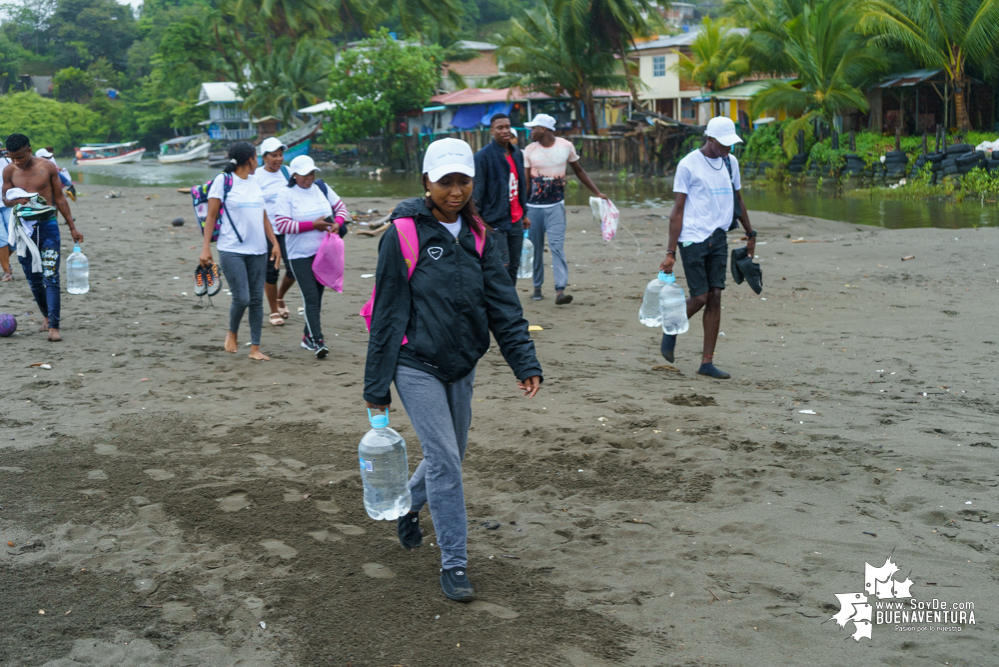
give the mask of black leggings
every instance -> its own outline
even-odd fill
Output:
[[[278,281],[280,272],[275,266],[271,258],[271,254],[273,247],[268,238],[267,243],[267,266],[265,282],[269,285],[276,285]],[[281,258],[286,272],[286,276],[289,276],[288,261],[284,234],[276,235],[280,249]]]
[[[296,281],[303,296],[305,312],[305,321],[304,334],[310,336],[316,341],[324,340],[321,325],[320,317],[322,305],[322,297],[325,287],[317,281],[312,270],[312,266],[315,256],[290,260],[288,265],[293,277]]]

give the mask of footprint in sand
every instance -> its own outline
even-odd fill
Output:
[[[118,447],[114,445],[104,444],[97,444],[94,449],[96,454],[101,455],[114,455],[118,453]]]
[[[298,554],[297,550],[281,541],[274,539],[260,541],[260,543],[269,554],[277,556],[284,560],[289,560],[293,558]]]
[[[212,455],[220,453],[221,450],[219,446],[214,444],[205,444],[201,450],[201,454],[206,455]]]
[[[466,608],[487,613],[495,617],[502,619],[513,619],[518,617],[519,613],[509,608],[480,600],[474,600],[466,606]]]
[[[151,477],[155,481],[163,481],[171,479],[175,477],[174,473],[161,469],[148,469],[143,472]]]
[[[22,473],[25,471],[23,468],[14,466],[4,466],[0,467],[0,471],[12,473],[17,474]]]
[[[339,541],[342,539],[338,536],[334,535],[329,532],[325,530],[306,533],[311,537],[315,539],[320,542],[328,542]]]
[[[251,505],[249,494],[243,491],[233,491],[227,496],[216,501],[222,511],[229,512],[234,512]]]
[[[91,480],[107,480],[108,478],[107,474],[102,470],[92,470],[88,472],[87,478]]]
[[[273,467],[278,465],[278,461],[269,456],[265,454],[249,454],[248,456],[258,463],[258,465],[265,467]]]
[[[347,535],[361,535],[365,533],[365,529],[356,526],[343,524],[334,524],[334,527],[338,529],[341,532]]]
[[[316,501],[315,505],[318,510],[325,513],[331,514],[340,512],[339,506],[334,502],[330,500],[325,501]]]
[[[395,577],[394,573],[388,568],[380,564],[374,563],[366,563],[362,565],[362,571],[369,577],[380,579],[390,579]]]
[[[282,458],[281,460],[285,465],[294,470],[302,470],[308,467],[307,464],[292,458]]]
[[[298,502],[304,499],[303,497],[303,493],[294,489],[286,489],[282,499],[286,502]]]

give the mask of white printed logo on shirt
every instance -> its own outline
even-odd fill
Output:
[[[443,249],[440,247],[429,247],[428,250],[428,254],[432,259],[437,260],[441,257],[443,253]]]

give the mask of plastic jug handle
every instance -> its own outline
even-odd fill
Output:
[[[657,277],[661,282],[668,283],[675,282],[675,277],[673,273],[668,274],[660,270]]]
[[[372,413],[370,408],[367,408],[367,412],[369,421],[369,423],[372,418]],[[388,408],[385,409],[385,414],[387,420],[389,417],[389,412]]]

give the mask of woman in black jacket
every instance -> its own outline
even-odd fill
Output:
[[[413,500],[411,511],[398,519],[398,536],[404,548],[412,549],[423,543],[417,514],[429,502],[442,558],[441,585],[446,597],[461,601],[471,600],[474,592],[465,572],[467,561],[467,525],[461,470],[471,418],[471,403],[476,363],[489,348],[491,331],[525,395],[534,398],[542,382],[541,371],[515,289],[507,278],[499,253],[471,201],[475,171],[471,148],[464,141],[448,138],[430,144],[425,155],[423,181],[427,197],[404,201],[393,211],[393,219],[414,218],[418,239],[402,238],[395,224],[385,233],[379,248],[375,296],[365,374],[364,400],[370,409],[385,410],[391,403],[390,385],[393,380],[425,454],[409,484]],[[417,261],[411,277],[400,243],[414,244]]]

